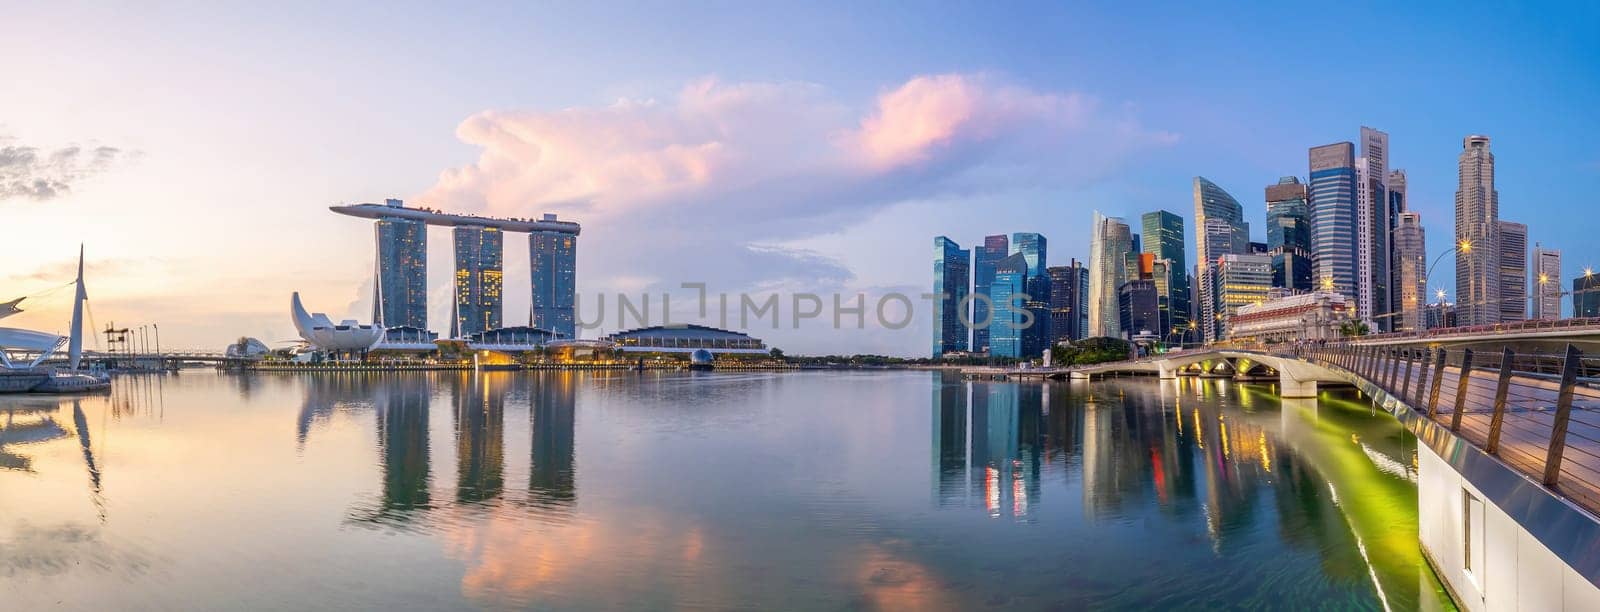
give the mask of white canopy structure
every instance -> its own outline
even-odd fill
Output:
[[[11,369],[32,368],[37,366],[66,343],[68,338],[56,334],[13,328],[0,328],[0,368]],[[31,356],[31,361],[20,365],[12,360],[13,354]]]
[[[291,300],[291,314],[297,331],[302,338],[318,349],[332,351],[366,350],[378,342],[383,336],[385,330],[381,326],[360,324],[354,320],[345,320],[336,325],[323,313],[308,314],[302,303],[298,292],[293,292]]]

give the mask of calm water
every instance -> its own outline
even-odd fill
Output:
[[[0,399],[0,609],[662,609],[1004,609],[1236,607],[1413,609],[1448,605],[1417,551],[1413,440],[1394,420],[1352,399],[1278,401],[1269,387],[1191,380],[1163,383],[1148,379],[1066,384],[969,383],[930,372],[838,373],[235,375],[189,372],[169,378],[120,378],[110,397]]]

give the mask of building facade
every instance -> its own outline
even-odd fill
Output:
[[[1422,308],[1427,297],[1426,276],[1427,259],[1425,233],[1418,212],[1401,212],[1398,217],[1398,222],[1394,235],[1395,309],[1398,315],[1393,318],[1392,330],[1397,331],[1414,331],[1423,329]]]
[[[1158,261],[1163,260],[1167,262],[1164,279],[1158,279],[1158,286],[1164,281],[1165,287],[1157,289],[1165,294],[1165,302],[1162,306],[1164,326],[1182,326],[1187,324],[1191,310],[1189,297],[1191,292],[1188,285],[1186,255],[1185,226],[1183,218],[1171,212],[1161,210],[1143,214],[1141,218],[1141,240],[1142,252],[1152,254]]]
[[[1543,248],[1542,244],[1536,243],[1531,256],[1532,271],[1529,284],[1534,294],[1531,303],[1531,318],[1545,320],[1561,319],[1561,250]]]
[[[1586,318],[1600,317],[1600,276],[1597,276],[1586,270],[1584,275],[1573,279],[1571,295],[1572,299],[1573,317]]]
[[[1308,194],[1306,186],[1295,176],[1281,177],[1277,184],[1266,186],[1265,193],[1267,212],[1268,255],[1273,258],[1274,286],[1305,292],[1313,289],[1313,269]]]
[[[454,304],[450,338],[459,338],[483,331],[502,327],[503,255],[503,234],[498,228],[478,226],[459,226],[452,229],[455,252]]]
[[[1070,342],[1085,338],[1088,327],[1088,316],[1086,307],[1088,300],[1089,270],[1074,258],[1068,266],[1053,266],[1046,269],[1051,281],[1050,304],[1052,343]]]
[[[1388,134],[1362,125],[1360,129],[1361,155],[1356,164],[1357,174],[1357,300],[1356,309],[1358,318],[1373,323],[1375,331],[1391,331],[1389,303],[1391,291],[1390,260],[1392,256],[1390,244],[1392,226],[1388,188]]]
[[[1481,135],[1470,135],[1463,140],[1463,152],[1458,156],[1458,189],[1455,195],[1455,243],[1457,247],[1455,260],[1457,317],[1461,325],[1471,326],[1500,322],[1501,268],[1498,259],[1501,251],[1496,241],[1499,220],[1498,209],[1498,195],[1495,185],[1494,157],[1490,149],[1490,137]]]
[[[1214,272],[1216,278],[1218,311],[1214,317],[1222,331],[1218,339],[1228,337],[1226,331],[1229,320],[1241,307],[1266,301],[1272,289],[1271,257],[1265,255],[1245,254],[1229,254],[1221,257]]]
[[[995,263],[1009,255],[1009,240],[1005,234],[985,236],[983,245],[974,249],[973,265],[973,293],[979,295],[990,296],[990,288],[995,272]],[[988,352],[990,347],[990,329],[986,326],[975,325],[972,332],[971,349],[975,352]],[[983,300],[974,300],[972,307],[972,321],[976,323],[990,320],[990,303]]]
[[[970,321],[963,311],[967,304],[970,261],[970,252],[945,236],[934,238],[934,282],[933,293],[939,296],[934,303],[934,331],[932,356],[936,358],[950,352],[966,352],[968,348],[968,328],[965,322]]]
[[[1347,141],[1310,148],[1309,153],[1310,180],[1308,185],[1311,225],[1311,249],[1314,262],[1313,282],[1317,290],[1335,291],[1354,299],[1357,293],[1356,206],[1356,175],[1353,145]]]
[[[1094,215],[1089,264],[1090,283],[1089,292],[1089,304],[1090,336],[1120,337],[1120,318],[1118,313],[1117,290],[1126,278],[1126,254],[1131,251],[1131,228],[1120,218],[1103,216],[1097,210]]]
[[[1029,296],[1024,305],[1033,313],[1033,324],[1025,331],[1024,352],[1030,356],[1039,355],[1051,342],[1050,294],[1051,284],[1047,272],[1047,239],[1038,233],[1017,232],[1012,234],[1011,253],[1023,256],[1028,266],[1026,292]]]
[[[576,338],[575,301],[576,235],[552,232],[530,232],[530,264],[532,283],[532,307],[531,326],[553,332],[560,338],[567,339]]]
[[[1210,180],[1199,176],[1193,178],[1193,196],[1197,230],[1198,279],[1200,284],[1200,328],[1205,342],[1215,342],[1221,338],[1221,320],[1217,315],[1220,311],[1214,270],[1223,255],[1248,253],[1249,245],[1248,225],[1244,220],[1243,209],[1237,200]]]
[[[1164,335],[1165,331],[1160,326],[1157,293],[1153,278],[1129,279],[1120,287],[1118,292],[1119,308],[1119,324],[1124,339],[1132,340],[1136,336],[1146,332],[1159,336]]]
[[[1528,227],[1524,224],[1502,220],[1498,222],[1495,240],[1498,251],[1498,263],[1500,271],[1499,320],[1503,322],[1521,321],[1527,319],[1528,299]]]
[[[417,220],[385,217],[375,221],[377,257],[374,305],[374,321],[378,326],[427,328],[427,228],[425,223]],[[401,200],[386,200],[387,206],[401,207]]]
[[[995,263],[996,270],[990,289],[993,316],[990,326],[990,354],[997,357],[1020,358],[1025,357],[1028,340],[1024,337],[1032,323],[1028,319],[1032,314],[1026,305],[1026,299],[1020,295],[1026,293],[1027,281],[1027,262],[1022,254],[1013,254]]]
[[[1353,315],[1344,295],[1334,292],[1319,291],[1310,293],[1290,294],[1276,292],[1264,302],[1242,306],[1230,319],[1230,340],[1272,343],[1336,340],[1340,338],[1340,326]]]

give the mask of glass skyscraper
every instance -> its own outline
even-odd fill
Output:
[[[1521,321],[1527,319],[1528,299],[1528,228],[1525,224],[1502,220],[1497,223],[1496,243],[1499,249],[1498,261],[1500,272],[1499,316],[1501,322]]]
[[[576,235],[549,231],[530,231],[530,263],[532,282],[532,327],[552,331],[562,338],[574,338],[576,331],[574,306],[575,302],[575,269]]]
[[[1571,298],[1574,317],[1583,318],[1589,318],[1600,317],[1600,277],[1587,270],[1584,275],[1577,277],[1572,280]]]
[[[968,293],[970,251],[959,247],[957,243],[944,236],[934,238],[934,294],[942,296],[934,302],[934,331],[932,357],[937,358],[947,353],[968,350],[967,328],[964,324],[961,309],[965,307]]]
[[[1357,291],[1356,208],[1356,172],[1353,146],[1349,141],[1310,148],[1309,153],[1310,187],[1311,249],[1315,262],[1314,281],[1318,290],[1336,291],[1354,300]]]
[[[1200,328],[1203,340],[1213,343],[1221,338],[1222,324],[1217,300],[1219,293],[1215,283],[1214,269],[1222,256],[1230,254],[1246,254],[1249,248],[1248,224],[1243,220],[1243,208],[1230,194],[1206,178],[1196,176],[1193,180],[1193,196],[1197,229],[1198,278],[1200,285]]]
[[[1360,319],[1373,322],[1375,331],[1392,331],[1390,303],[1391,285],[1390,261],[1392,256],[1391,235],[1394,220],[1389,214],[1390,206],[1388,190],[1388,134],[1362,125],[1361,130],[1361,155],[1356,162],[1357,180],[1357,296],[1356,305],[1357,315]]]
[[[374,321],[385,327],[412,327],[427,330],[427,227],[424,221],[385,217],[375,222],[377,256],[374,307]],[[401,205],[399,200],[388,200],[385,204],[397,207]]]
[[[974,249],[973,270],[973,293],[986,296],[990,294],[989,288],[995,273],[994,264],[1009,255],[1009,241],[1005,234],[985,236],[983,245]],[[974,300],[973,304],[972,320],[975,326],[973,330],[971,347],[974,352],[987,352],[990,347],[990,331],[987,326],[981,327],[976,325],[990,318],[989,303],[982,300]]]
[[[1024,354],[1031,357],[1039,355],[1048,346],[1051,337],[1049,304],[1050,300],[1050,280],[1046,272],[1047,262],[1047,241],[1041,234],[1018,232],[1012,234],[1011,253],[1021,255],[1027,263],[1027,277],[1026,292],[1030,296],[1024,305],[1033,313],[1034,321],[1024,334]]]
[[[1089,261],[1090,284],[1088,309],[1089,323],[1088,335],[1096,337],[1120,337],[1120,322],[1118,310],[1118,288],[1126,279],[1126,257],[1131,250],[1131,229],[1120,217],[1104,217],[1097,210],[1094,214]]]
[[[503,233],[498,228],[475,226],[458,226],[453,228],[455,255],[454,293],[455,297],[451,334],[451,338],[460,338],[481,332],[502,327],[503,255]]]
[[[1311,229],[1307,188],[1296,176],[1281,177],[1277,184],[1266,186],[1268,255],[1272,258],[1274,286],[1299,291],[1310,291],[1314,289],[1312,278],[1313,270],[1311,251]]]
[[[990,287],[990,297],[993,304],[993,320],[990,326],[991,355],[1000,357],[1019,358],[1026,356],[1025,334],[1030,326],[1024,325],[1024,313],[1027,309],[1024,299],[1012,297],[1026,292],[1028,276],[1026,259],[1020,254],[1013,254],[995,263],[995,275]]]
[[[1468,135],[1463,142],[1463,150],[1458,158],[1458,189],[1455,195],[1455,284],[1458,324],[1465,326],[1499,323],[1502,279],[1499,258],[1501,251],[1497,243],[1499,225],[1498,194],[1495,184],[1494,156],[1490,149],[1490,137],[1481,135]]]
[[[1068,266],[1053,266],[1046,269],[1051,281],[1050,305],[1052,343],[1069,342],[1085,338],[1088,325],[1088,313],[1086,307],[1088,300],[1089,270],[1074,258]]]
[[[1191,311],[1185,254],[1185,228],[1182,216],[1163,210],[1142,214],[1142,252],[1152,254],[1158,260],[1166,260],[1164,294],[1160,297],[1162,328],[1186,326]],[[1162,284],[1158,282],[1158,293]]]

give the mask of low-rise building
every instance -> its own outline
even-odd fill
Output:
[[[1276,292],[1268,299],[1260,303],[1241,306],[1227,320],[1230,340],[1270,343],[1329,340],[1340,339],[1340,325],[1351,318],[1352,311],[1344,295],[1336,292],[1319,291],[1310,293],[1287,295]]]
[[[761,340],[743,333],[711,327],[691,324],[678,326],[656,326],[623,331],[606,336],[603,340],[613,343],[618,351],[625,353],[679,353],[688,354],[701,348],[718,355],[725,354],[764,355],[769,354],[769,349]]]

